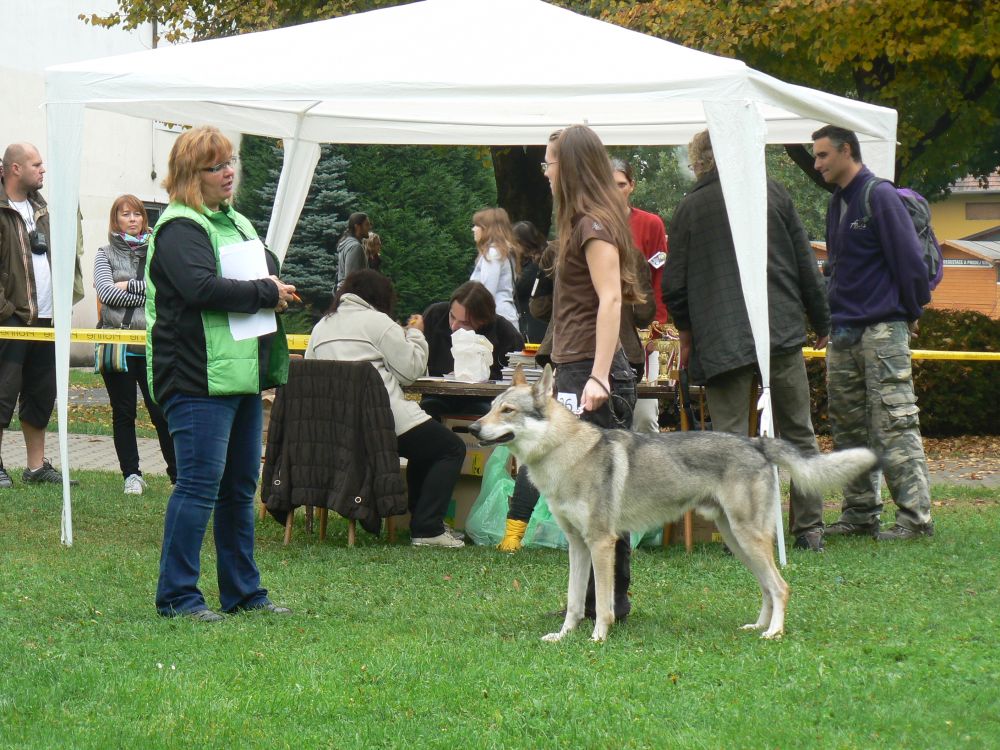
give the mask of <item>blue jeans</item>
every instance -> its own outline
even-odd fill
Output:
[[[229,396],[197,396],[177,394],[167,399],[163,406],[176,454],[178,479],[167,506],[155,607],[162,616],[174,616],[207,608],[204,597],[197,585],[200,573],[200,551],[209,519],[215,513],[213,526],[217,557],[217,573],[221,609],[226,612],[263,607],[268,603],[267,591],[260,584],[260,575],[253,557],[255,520],[253,503],[260,469],[262,416],[260,394]]]

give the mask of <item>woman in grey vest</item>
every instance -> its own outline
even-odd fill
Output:
[[[147,213],[141,201],[133,195],[122,195],[115,200],[111,208],[109,226],[109,244],[99,249],[95,256],[94,283],[100,305],[100,328],[122,328],[145,331],[145,272],[147,245],[150,235]],[[164,416],[150,396],[147,378],[144,345],[133,344],[128,347],[126,372],[102,372],[112,408],[114,443],[123,476],[125,494],[141,494],[146,486],[140,469],[135,427],[138,384],[151,420],[155,428],[171,482],[176,482],[176,463],[173,445]]]

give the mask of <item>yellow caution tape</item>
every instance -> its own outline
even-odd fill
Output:
[[[123,343],[145,345],[146,333],[140,330],[104,329],[72,329],[71,338],[72,342],[95,343]],[[1000,362],[1000,352],[968,352],[918,349],[911,351],[912,359],[919,360],[985,361]],[[9,339],[39,341],[54,341],[54,329],[33,327],[0,327],[0,339]],[[287,339],[289,349],[293,351],[303,351],[308,347],[309,336],[301,334],[288,334]],[[822,358],[826,356],[826,351],[805,347],[802,352],[806,358]]]

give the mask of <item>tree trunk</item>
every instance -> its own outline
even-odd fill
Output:
[[[814,157],[804,145],[800,144],[785,144],[784,147],[787,154],[815,184],[832,193],[836,185],[826,183],[820,174],[814,168],[815,161]]]
[[[531,221],[544,235],[548,236],[552,214],[552,197],[548,181],[540,170],[540,163],[544,160],[545,146],[493,146],[491,150],[497,188],[498,205],[507,211],[513,224],[523,220]]]

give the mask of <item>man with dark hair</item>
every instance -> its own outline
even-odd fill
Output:
[[[355,271],[368,268],[367,256],[362,241],[367,238],[373,227],[366,213],[357,212],[350,215],[347,225],[337,245],[337,283],[334,293],[341,286],[349,274]]]
[[[411,319],[421,323],[428,345],[428,375],[441,377],[454,371],[451,334],[460,329],[469,330],[485,337],[493,346],[493,362],[490,369],[490,379],[499,380],[502,375],[502,368],[507,365],[509,352],[523,349],[524,340],[517,328],[504,317],[497,314],[494,297],[484,285],[475,281],[467,281],[455,289],[448,302],[432,303],[421,316],[415,315]],[[434,418],[440,420],[442,414],[484,414],[489,410],[490,400],[473,397],[451,396],[424,396],[420,406]]]
[[[689,158],[698,182],[679,204],[671,221],[671,248],[663,278],[663,293],[681,337],[681,365],[688,368],[694,382],[705,382],[713,430],[748,435],[752,383],[759,370],[754,340],[746,308],[731,227],[708,131],[697,133],[689,146]],[[810,394],[802,349],[807,340],[805,322],[807,316],[817,336],[817,346],[825,346],[830,327],[830,315],[821,278],[809,241],[788,192],[775,180],[767,180],[767,291],[770,337],[770,388],[777,435],[797,446],[805,454],[819,453],[811,419]],[[822,494],[805,492],[793,483],[790,489],[790,532],[796,548],[823,552]]]
[[[0,192],[0,327],[51,327],[53,311],[48,211],[46,203],[38,192],[43,184],[45,168],[37,148],[27,142],[9,145],[3,156],[3,185]],[[0,339],[0,441],[13,416],[15,404],[19,404],[19,416],[26,446],[27,466],[21,477],[25,483],[62,483],[62,476],[44,456],[45,429],[51,416],[56,394],[54,343],[45,341]],[[10,488],[14,483],[0,460],[0,488]]]
[[[830,273],[828,293],[832,317],[832,329],[827,356],[829,414],[836,448],[867,446],[879,453],[887,485],[897,506],[895,524],[880,532],[881,496],[878,470],[846,487],[840,520],[826,528],[826,535],[872,535],[881,540],[903,540],[932,535],[928,470],[921,439],[911,369],[910,332],[931,296],[921,245],[910,217],[891,183],[877,183],[870,192],[871,216],[866,217],[863,195],[866,183],[877,178],[863,165],[857,135],[842,128],[827,125],[813,133],[815,168],[829,184],[836,185],[828,209],[826,236]]]

